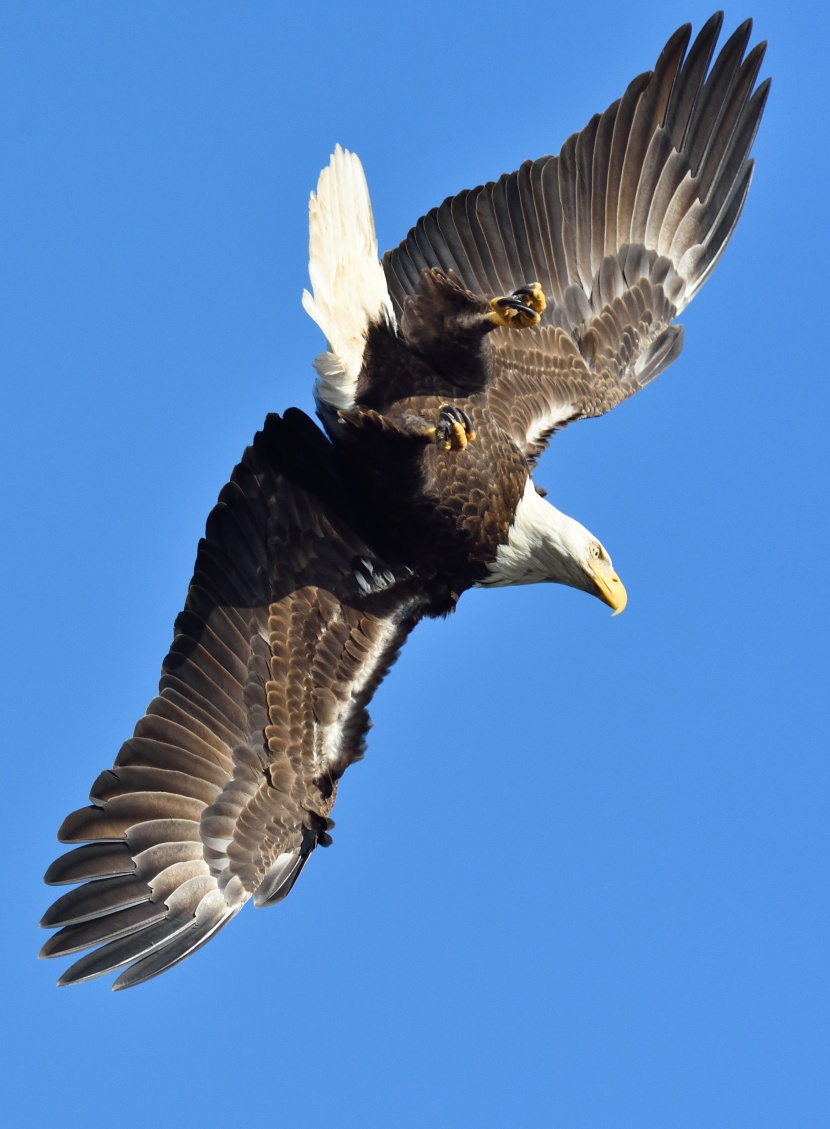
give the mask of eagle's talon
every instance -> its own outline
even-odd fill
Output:
[[[435,427],[428,430],[429,437],[434,439],[439,448],[446,451],[455,450],[463,450],[469,441],[475,439],[475,433],[469,415],[464,411],[451,405],[443,405],[440,411],[438,423]]]
[[[546,300],[539,282],[534,282],[515,290],[511,296],[523,299],[527,305],[536,313],[541,314],[546,307]]]
[[[462,409],[456,407],[456,411],[460,417],[465,429],[466,438],[467,442],[475,440],[476,436],[472,421],[469,415]]]
[[[518,329],[529,328],[539,324],[541,312],[547,307],[541,286],[537,281],[515,290],[510,296],[496,297],[490,301],[490,307],[492,312],[489,316],[491,323],[497,326]]]

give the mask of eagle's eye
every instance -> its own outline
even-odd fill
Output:
[[[603,555],[602,547],[597,542],[593,542],[590,547],[590,551],[592,556],[596,559],[601,559]]]

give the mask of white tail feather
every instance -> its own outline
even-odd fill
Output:
[[[357,380],[362,366],[367,330],[370,324],[384,319],[394,326],[394,313],[382,266],[378,260],[378,251],[371,205],[365,176],[359,157],[337,145],[329,164],[320,174],[316,194],[312,191],[309,204],[309,273],[313,294],[303,291],[303,307],[325,334],[330,350],[318,356],[314,364],[319,376],[314,390],[318,401],[337,409],[349,409],[354,403]]]

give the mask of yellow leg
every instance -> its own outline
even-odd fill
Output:
[[[463,450],[476,436],[469,416],[463,410],[450,405],[444,405],[441,410],[438,423],[435,427],[429,427],[425,433],[426,438],[434,441],[439,448],[446,451]]]
[[[490,301],[491,312],[490,319],[495,325],[516,329],[531,328],[539,323],[541,313],[546,307],[546,301],[539,282],[533,282],[515,291],[509,296],[496,297]]]

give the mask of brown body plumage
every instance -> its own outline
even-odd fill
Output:
[[[688,27],[671,37],[653,72],[636,78],[620,100],[567,142],[558,157],[544,157],[491,184],[457,195],[423,218],[379,269],[372,252],[373,226],[359,162],[338,150],[312,201],[311,312],[325,327],[332,348],[321,360],[318,402],[325,433],[297,409],[267,419],[211,513],[157,695],[114,762],[93,784],[90,806],[68,815],[58,836],[75,848],[54,863],[45,879],[54,884],[85,883],[56,900],[42,924],[60,929],[42,949],[49,957],[101,946],[77,961],[61,979],[66,984],[127,966],[115,986],[137,984],[184,958],[226,923],[250,897],[261,906],[286,896],[315,846],[330,843],[330,815],[340,775],[363,752],[368,703],[412,627],[424,616],[446,613],[469,586],[550,580],[582,587],[621,611],[625,596],[604,549],[584,528],[540,499],[531,480],[536,459],[557,427],[607,411],[661,373],[679,354],[683,336],[673,320],[700,287],[726,246],[745,200],[752,169],[748,156],[769,84],[754,89],[764,45],[745,53],[751,25],[739,27],[709,69],[722,18],[708,21],[688,53]]]

